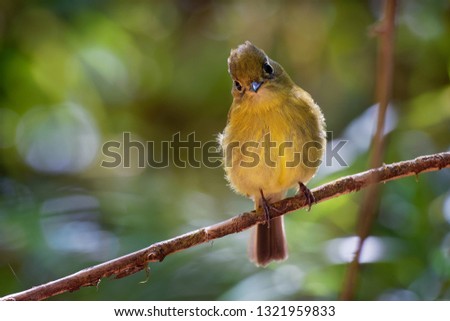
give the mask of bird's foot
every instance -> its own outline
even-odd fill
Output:
[[[316,200],[314,196],[310,190],[301,182],[299,182],[299,186],[300,188],[298,192],[298,195],[303,194],[306,199],[308,206],[308,211],[310,211],[313,203],[316,203]]]
[[[270,215],[270,211],[272,210],[278,213],[282,213],[283,212],[279,210],[270,204],[268,200],[266,199],[262,190],[261,188],[260,191],[262,202],[262,207],[264,211],[266,220],[265,221],[265,222],[269,228],[270,224],[270,219],[271,219]]]

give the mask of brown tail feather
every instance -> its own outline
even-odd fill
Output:
[[[259,266],[265,266],[272,261],[278,261],[286,259],[288,255],[286,239],[284,229],[284,217],[277,217],[270,220],[269,224],[259,224],[254,228],[250,246],[249,256],[251,261],[252,261]],[[271,203],[282,199],[284,195],[265,196]],[[256,208],[260,206],[261,200],[261,199],[255,199],[255,206]]]

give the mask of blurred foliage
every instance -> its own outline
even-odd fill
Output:
[[[381,1],[138,1],[1,0],[0,13],[0,296],[20,291],[191,230],[229,218],[252,207],[251,201],[234,194],[226,185],[222,168],[178,168],[172,163],[165,168],[138,168],[135,147],[130,168],[101,168],[101,162],[108,159],[102,152],[103,143],[113,140],[121,141],[124,132],[130,132],[134,141],[155,141],[157,146],[179,132],[183,140],[193,131],[201,142],[213,141],[224,127],[231,98],[226,62],[230,49],[249,39],[282,64],[296,82],[309,92],[323,109],[331,139],[349,141],[341,151],[348,168],[326,163],[309,186],[315,186],[338,177],[365,170],[374,123],[377,40],[369,32],[379,18]],[[162,264],[152,264],[149,282],[143,272],[120,280],[102,280],[99,286],[57,296],[55,300],[93,300],[336,299],[341,290],[346,263],[355,247],[355,223],[361,192],[317,204],[310,213],[301,212],[285,217],[291,257],[286,261],[263,269],[254,267],[246,257],[248,233],[233,235],[167,257]],[[450,172],[445,170],[387,183],[383,188],[378,219],[363,254],[363,266],[357,299],[365,300],[450,300]],[[427,1],[411,0],[398,4],[393,101],[388,117],[386,164],[422,155],[450,149],[450,4],[444,0]],[[165,156],[156,148],[156,159]]]

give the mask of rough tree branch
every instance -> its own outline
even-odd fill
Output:
[[[244,213],[217,224],[202,228],[168,240],[156,243],[146,248],[95,266],[87,268],[68,276],[18,293],[7,295],[0,300],[42,300],[62,293],[75,291],[84,286],[97,286],[102,278],[113,276],[118,279],[148,268],[148,263],[161,261],[168,255],[233,233],[237,233],[249,228],[258,223],[264,222],[265,218],[263,211],[259,210]],[[370,185],[397,179],[403,177],[417,175],[424,172],[435,171],[450,167],[450,151],[437,154],[422,156],[415,159],[396,163],[369,170],[361,173],[345,177],[323,185],[312,190],[317,202],[321,202],[342,195],[358,191]],[[283,215],[306,206],[306,201],[303,196],[295,196],[272,204],[278,211],[272,211],[271,217]]]

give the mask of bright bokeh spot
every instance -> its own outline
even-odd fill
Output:
[[[48,173],[75,173],[83,170],[90,165],[98,153],[100,140],[97,126],[87,111],[77,104],[71,103],[66,103],[58,106],[46,107],[35,107],[23,116],[18,126],[16,136],[17,147],[24,161],[35,170]]]

